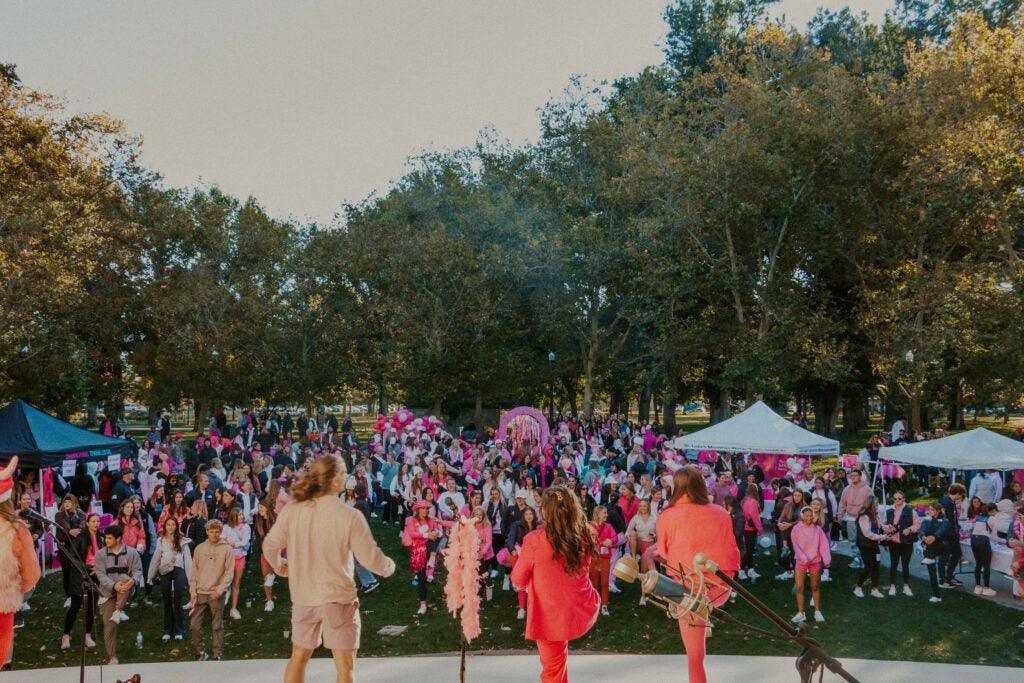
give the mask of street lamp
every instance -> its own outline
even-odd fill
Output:
[[[549,392],[550,390],[549,414],[552,425],[554,422],[554,409],[553,386],[553,373],[549,371]],[[549,364],[553,366],[556,356],[554,352],[550,351],[548,355]]]

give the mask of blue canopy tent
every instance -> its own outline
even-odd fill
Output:
[[[107,437],[72,425],[49,415],[33,407],[20,399],[17,399],[0,410],[0,463],[7,463],[13,455],[19,456],[19,468],[38,469],[60,466],[65,459],[73,459],[81,462],[106,460],[112,455],[119,455],[123,458],[132,458],[137,448],[135,442]]]

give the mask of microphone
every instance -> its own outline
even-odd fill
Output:
[[[630,556],[622,557],[616,564],[613,570],[614,575],[629,584],[639,579],[642,593],[646,599],[664,609],[669,618],[678,619],[688,615],[701,619],[707,619],[713,608],[706,584],[706,578],[701,570],[703,568],[710,572],[717,571],[717,565],[707,559],[703,553],[698,553],[694,559],[694,568],[691,572],[680,566],[681,572],[689,586],[654,570],[640,574],[636,560]]]
[[[19,517],[26,520],[34,520],[39,521],[47,525],[54,525],[54,522],[30,508],[24,508],[18,511]]]

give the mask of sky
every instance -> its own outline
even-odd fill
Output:
[[[71,111],[108,112],[142,138],[142,164],[162,174],[168,187],[213,184],[240,198],[254,196],[273,217],[329,224],[345,202],[358,203],[373,193],[385,194],[391,184],[409,170],[408,158],[426,152],[470,147],[488,126],[517,146],[539,138],[539,109],[563,92],[574,74],[599,82],[634,74],[663,60],[665,0],[250,0],[100,1],[0,0],[0,62],[14,63],[24,86],[64,96]],[[846,5],[878,22],[894,0],[783,0],[772,12],[803,28],[818,6],[836,10]]]

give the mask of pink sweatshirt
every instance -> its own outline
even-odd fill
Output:
[[[802,521],[791,528],[790,539],[795,559],[799,562],[810,564],[820,562],[826,567],[831,564],[831,556],[828,538],[823,529],[816,524],[804,524]]]
[[[745,517],[745,530],[756,530],[758,534],[763,533],[763,528],[760,516],[760,508],[757,499],[746,495],[742,500],[741,507]]]

